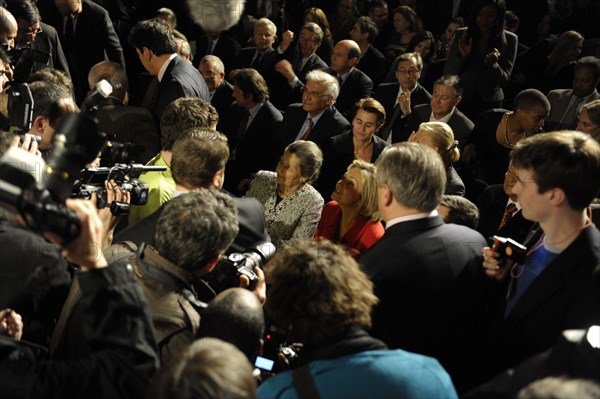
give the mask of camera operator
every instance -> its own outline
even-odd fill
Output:
[[[55,131],[63,117],[68,113],[76,111],[76,107],[72,97],[67,88],[52,82],[44,82],[38,81],[30,84],[29,86],[34,102],[32,120],[33,120],[31,129],[28,133],[42,137],[38,147],[45,157],[52,148],[52,143]]]
[[[81,223],[81,234],[65,248],[64,253],[81,267],[77,274],[81,290],[81,305],[83,312],[81,320],[81,338],[90,348],[89,358],[76,362],[49,361],[37,363],[26,358],[27,349],[14,342],[2,340],[3,357],[0,361],[0,397],[12,397],[101,398],[137,398],[144,392],[159,363],[155,351],[156,346],[151,319],[144,297],[131,266],[109,265],[102,253],[94,250],[95,244],[103,240],[104,227],[97,213],[96,206],[91,200],[67,200],[65,205],[76,213]],[[58,244],[63,239],[53,234],[46,235]]]
[[[265,305],[266,316],[279,327],[289,330],[288,342],[299,342],[304,344],[291,372],[283,372],[265,381],[258,389],[258,398],[288,397],[347,397],[351,398],[368,397],[457,397],[449,376],[435,359],[398,349],[388,350],[384,343],[371,337],[366,331],[371,325],[371,310],[378,300],[373,291],[373,285],[352,257],[344,250],[328,241],[305,241],[279,252],[265,267],[265,272],[270,284],[268,300]]]
[[[600,233],[585,213],[591,201],[597,196],[600,188],[600,145],[589,136],[578,132],[562,131],[537,135],[519,142],[511,152],[512,164],[515,170],[515,182],[512,191],[517,197],[524,218],[539,223],[539,230],[524,242],[527,249],[523,260],[515,262],[507,257],[510,253],[505,249],[485,247],[483,267],[487,275],[500,281],[493,294],[480,351],[485,358],[480,360],[479,369],[484,372],[483,378],[489,377],[529,356],[549,348],[565,329],[577,329],[600,323],[600,292],[593,283],[592,272],[600,262]]]

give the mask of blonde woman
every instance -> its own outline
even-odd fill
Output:
[[[444,162],[446,173],[446,188],[444,194],[465,196],[465,187],[462,180],[453,167],[453,163],[457,162],[460,158],[460,151],[458,145],[458,141],[455,141],[453,132],[449,125],[443,122],[425,122],[420,125],[419,130],[410,136],[409,141],[420,143],[428,146],[434,149],[440,156]]]
[[[383,235],[384,231],[377,205],[377,185],[375,175],[376,169],[373,164],[357,159],[352,162],[342,177],[337,183],[335,189],[331,195],[332,201],[326,204],[323,210],[315,238],[325,238],[335,243],[340,243],[346,247],[353,257],[357,257],[372,247]]]

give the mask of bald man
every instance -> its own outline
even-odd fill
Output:
[[[16,19],[14,17],[9,11],[2,7],[0,7],[0,41],[3,45],[7,45],[11,48],[13,48],[15,44],[15,37],[17,36],[17,32],[18,28]]]
[[[341,40],[335,46],[331,58],[331,67],[326,69],[326,71],[337,78],[340,83],[340,92],[335,104],[335,106],[338,110],[348,121],[352,120],[355,104],[361,99],[371,97],[373,86],[372,80],[365,74],[356,67],[360,59],[361,53],[359,45],[354,40]]]

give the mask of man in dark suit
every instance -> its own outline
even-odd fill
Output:
[[[105,53],[109,60],[117,63],[125,67],[125,63],[122,48],[107,11],[99,5],[91,1],[85,0],[63,1],[55,0],[40,4],[40,11],[45,21],[57,30],[68,65],[75,89],[76,99],[78,103],[82,102],[88,92],[87,75],[92,66],[105,59]]]
[[[221,189],[225,178],[225,168],[229,154],[226,137],[221,133],[202,128],[187,129],[185,134],[173,146],[171,166],[176,186],[175,193],[182,194],[195,189]],[[258,243],[270,240],[265,226],[264,213],[261,205],[255,198],[233,198],[238,214],[239,232],[227,252],[242,252]],[[115,235],[114,242],[125,241],[132,241],[138,246],[143,242],[153,246],[156,227],[157,222],[164,208],[162,207],[150,216],[122,230]]]
[[[360,48],[357,43],[352,40],[341,40],[335,46],[332,54],[331,67],[324,70],[336,78],[340,84],[340,93],[336,100],[335,105],[339,112],[348,120],[352,119],[354,112],[355,105],[360,99],[372,97],[373,83],[370,78],[356,67],[359,61],[361,53]]]
[[[306,82],[306,76],[311,70],[327,68],[327,64],[315,53],[320,46],[323,39],[323,31],[317,24],[310,22],[301,27],[298,43],[299,52],[298,50],[291,60],[283,59],[279,61],[275,64],[275,70],[279,74],[274,74],[269,84],[272,100],[275,106],[279,109],[284,109],[290,104],[300,101],[302,88]]]
[[[600,94],[596,89],[600,81],[600,60],[596,57],[590,56],[579,59],[576,64],[573,79],[573,84],[571,89],[558,89],[550,91],[547,95],[551,107],[550,112],[545,121],[545,130],[550,131],[568,129],[575,129],[577,122],[577,117],[581,106],[587,103],[600,98]]]
[[[313,141],[322,148],[329,138],[338,134],[349,132],[351,128],[350,123],[337,110],[333,105],[339,92],[339,86],[337,80],[325,71],[313,70],[307,74],[307,81],[303,92],[301,104],[292,104],[287,108],[276,140],[279,144],[279,154],[283,153],[283,149],[289,144],[300,139]]]
[[[225,189],[237,195],[244,195],[245,189],[239,187],[240,182],[251,177],[253,173],[262,170],[269,170],[278,154],[274,154],[272,143],[275,135],[283,118],[282,114],[268,101],[269,91],[266,83],[262,76],[254,69],[248,68],[238,70],[233,79],[234,86],[233,95],[236,101],[232,104],[223,123],[223,131],[228,139],[231,153],[227,168],[228,177],[225,183]]]
[[[522,244],[533,226],[533,222],[523,218],[520,205],[517,201],[517,196],[511,191],[516,181],[515,168],[510,164],[502,184],[489,185],[483,192],[478,200],[476,205],[480,211],[480,221],[477,229],[486,239],[495,235],[503,237],[509,237]]]
[[[419,129],[419,125],[424,122],[446,122],[452,129],[455,140],[459,141],[461,148],[463,147],[474,126],[473,122],[460,111],[456,107],[461,100],[462,90],[460,86],[460,79],[455,75],[445,75],[438,79],[434,84],[433,94],[429,104],[422,104],[415,106],[408,119],[407,126],[404,131],[409,134]]]
[[[92,67],[88,76],[88,82],[92,90],[99,81],[105,79],[113,88],[113,92],[99,103],[95,116],[98,120],[98,126],[99,130],[111,136],[111,141],[134,145],[128,151],[127,159],[122,160],[101,158],[102,166],[111,166],[116,162],[125,163],[133,162],[145,164],[161,150],[158,128],[150,113],[147,109],[128,105],[128,80],[125,71],[120,65],[110,61],[103,61]]]
[[[528,357],[551,347],[564,330],[581,328],[600,323],[600,293],[592,278],[593,271],[600,262],[600,233],[587,217],[587,208],[600,190],[600,144],[585,134],[577,132],[549,132],[520,141],[511,152],[516,181],[511,191],[517,196],[524,218],[540,223],[538,234],[532,234],[525,244],[528,250],[523,260],[516,263],[509,259],[500,264],[498,250],[485,247],[483,266],[486,274],[500,281],[491,292],[486,323],[480,350],[485,348],[478,368],[485,374],[484,379]]]
[[[430,148],[416,143],[401,143],[384,150],[377,161],[378,203],[382,218],[386,223],[386,231],[383,237],[358,260],[374,283],[375,293],[380,301],[373,314],[373,335],[381,339],[391,348],[399,348],[437,358],[451,376],[455,384],[460,384],[469,374],[469,348],[476,333],[483,293],[483,276],[480,270],[481,254],[485,241],[479,233],[464,226],[444,223],[435,209],[440,203],[446,183],[445,167],[438,154]]]
[[[143,102],[153,115],[158,124],[166,107],[175,100],[182,97],[199,97],[210,102],[210,97],[206,83],[198,71],[188,62],[178,56],[176,41],[170,29],[165,25],[156,21],[149,20],[138,22],[133,28],[130,37],[130,42],[135,48],[141,62],[148,72],[157,78],[150,85]]]
[[[238,41],[224,32],[206,32],[206,34],[196,40],[196,52],[192,64],[197,68],[199,68],[201,60],[205,55],[212,55],[218,57],[224,64],[226,76],[235,64],[240,51],[240,45]]]
[[[376,25],[369,17],[363,16],[356,21],[350,33],[351,39],[355,41],[359,46],[361,51],[361,56],[357,67],[363,72],[372,80],[375,88],[382,82],[389,67],[385,56],[376,48],[372,45],[379,33]]]
[[[206,83],[209,91],[211,105],[215,108],[220,116],[217,131],[223,131],[223,121],[231,105],[234,101],[233,96],[233,85],[225,80],[225,67],[223,63],[217,56],[211,55],[207,55],[200,60],[198,69]]]
[[[380,85],[375,93],[374,98],[380,102],[385,108],[387,117],[386,125],[380,131],[380,137],[391,143],[408,140],[409,135],[412,131],[407,132],[406,129],[409,117],[416,105],[429,103],[431,99],[431,94],[418,83],[423,65],[421,56],[417,53],[405,53],[399,56],[398,66],[396,72],[396,77],[399,83],[384,83]]]
[[[267,74],[272,72],[273,67],[278,57],[278,50],[273,49],[273,45],[277,38],[277,29],[274,23],[267,18],[262,18],[256,21],[254,28],[253,39],[255,46],[243,48],[240,51],[236,61],[235,69],[248,68],[255,68],[263,77],[267,77]],[[292,42],[293,35],[286,41],[287,45]],[[284,47],[280,53],[286,52],[288,47]]]
[[[33,0],[13,0],[8,2],[7,8],[13,15],[16,19],[18,27],[17,34],[15,38],[15,45],[24,48],[28,47],[48,53],[50,56],[47,64],[34,61],[32,70],[35,72],[40,69],[49,67],[63,71],[70,78],[69,68],[64,54],[62,48],[57,31],[51,26],[42,22],[38,8]]]

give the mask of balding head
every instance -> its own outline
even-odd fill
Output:
[[[4,44],[14,47],[15,43],[15,36],[16,38],[18,28],[16,19],[14,17],[9,11],[2,7],[0,7],[0,41]]]
[[[331,67],[337,74],[343,75],[349,72],[352,67],[356,66],[360,58],[361,53],[359,45],[354,40],[341,40],[336,44],[332,53],[331,62]]]
[[[256,296],[246,289],[238,288],[230,288],[222,292],[213,299],[203,314],[200,332],[201,337],[215,337],[233,344],[245,354],[253,364],[260,347],[265,324],[262,307]]]
[[[125,103],[128,89],[128,80],[124,69],[119,64],[109,61],[102,61],[91,68],[88,74],[88,82],[90,91],[93,91],[97,83],[104,79],[112,86],[113,90],[110,96],[117,98]]]

